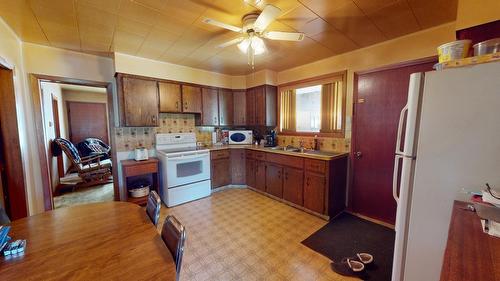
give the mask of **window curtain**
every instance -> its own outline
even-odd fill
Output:
[[[281,113],[280,111],[281,118],[281,122],[280,126],[282,132],[295,132],[296,128],[296,105],[295,90],[291,89],[281,92]]]
[[[325,133],[329,133],[338,132],[342,130],[343,103],[342,102],[343,97],[342,92],[342,81],[338,81],[333,83],[323,84],[322,87],[321,100],[322,98],[321,107],[321,127],[320,132]]]

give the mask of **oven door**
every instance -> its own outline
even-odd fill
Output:
[[[209,152],[195,153],[171,156],[167,156],[167,165],[166,169],[167,175],[167,184],[168,188],[174,187],[206,180],[210,180],[210,159]]]

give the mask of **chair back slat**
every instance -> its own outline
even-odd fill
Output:
[[[162,240],[163,240],[173,257],[176,264],[176,280],[179,280],[180,273],[181,269],[184,247],[186,236],[185,227],[173,216],[167,216],[163,225],[161,233]]]
[[[155,226],[158,224],[160,213],[161,204],[161,200],[158,194],[154,190],[149,193],[147,204],[146,207],[146,211],[149,217]]]
[[[58,144],[71,160],[73,163],[78,164],[81,162],[81,158],[77,149],[74,144],[67,140],[63,138],[57,138],[53,141]]]

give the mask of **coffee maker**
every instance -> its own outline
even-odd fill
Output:
[[[270,130],[267,135],[266,138],[266,142],[265,146],[268,147],[273,147],[277,146],[277,142],[276,131],[274,130]]]

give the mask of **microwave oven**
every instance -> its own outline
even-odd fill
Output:
[[[235,130],[233,131],[229,131],[229,144],[252,144],[253,140],[253,134],[251,130]]]

